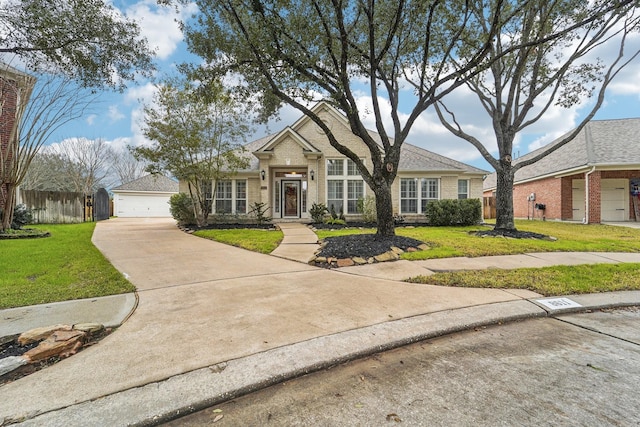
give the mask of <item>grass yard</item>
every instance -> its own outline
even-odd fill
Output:
[[[102,296],[131,292],[135,290],[134,286],[117,271],[90,241],[96,223],[84,223],[80,224],[68,224],[33,226],[33,228],[47,229],[52,237],[34,239],[0,240],[0,309],[69,300]]]
[[[205,230],[198,230],[192,234],[196,236],[239,247],[264,254],[270,254],[279,244],[283,238],[283,233],[278,230],[250,229],[209,229]]]
[[[640,264],[630,263],[604,264],[548,267],[544,268],[528,268],[508,270],[491,269],[487,270],[454,272],[450,273],[439,273],[429,276],[419,276],[408,280],[408,282],[446,286],[482,288],[517,289],[527,289],[546,296],[555,296],[575,294],[619,291],[626,290],[640,290]]]
[[[588,225],[548,221],[523,221],[516,221],[516,229],[557,237],[557,241],[479,237],[468,233],[486,228],[480,226],[466,227],[436,227],[396,228],[396,234],[422,240],[430,246],[431,250],[402,254],[403,259],[414,260],[465,256],[470,257],[516,254],[531,252],[640,252],[640,229],[603,225]],[[640,264],[606,264],[501,270],[497,269],[443,273],[413,278],[410,282],[447,286],[492,288],[528,289],[546,296],[626,290],[640,290]],[[336,231],[318,231],[319,238],[360,233],[374,233],[373,229],[362,230],[349,229]]]
[[[430,250],[403,254],[402,259],[415,260],[466,256],[471,257],[516,254],[531,252],[573,252],[640,252],[640,229],[603,225],[588,225],[548,221],[530,221],[523,220],[515,222],[518,230],[538,233],[555,237],[558,241],[535,240],[529,239],[481,238],[469,233],[488,228],[480,226],[458,227],[422,227],[410,228],[400,227],[395,230],[398,235],[414,238],[427,243],[431,248]],[[341,235],[361,233],[372,233],[376,230],[345,229],[347,230],[325,231],[321,230],[317,232],[319,238]]]

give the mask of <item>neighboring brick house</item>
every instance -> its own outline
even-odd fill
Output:
[[[35,78],[16,69],[5,64],[0,63],[0,178],[5,174],[9,174],[9,169],[16,150],[18,146],[17,126],[35,83]],[[1,179],[0,182],[0,207],[4,206],[7,195],[7,189],[4,183],[5,179]]]
[[[637,192],[640,181],[640,117],[635,119],[601,120],[589,122],[573,140],[541,160],[516,172],[513,190],[514,204],[514,214],[516,218],[539,218],[580,221],[587,223],[594,223],[639,220],[640,214],[635,212],[640,208]],[[496,187],[496,176],[494,172],[484,181],[484,196],[488,197],[494,194]],[[560,138],[543,147],[516,160],[516,163],[532,156],[558,142]]]
[[[244,145],[251,164],[246,170],[242,170],[232,179],[213,183],[211,187],[216,189],[216,196],[212,204],[214,213],[246,214],[253,202],[264,202],[269,208],[267,215],[277,219],[310,219],[309,210],[314,203],[322,203],[329,207],[333,205],[337,213],[342,209],[347,219],[357,217],[357,200],[373,194],[361,177],[354,163],[332,147],[326,136],[312,120],[305,116],[279,132]],[[397,177],[392,188],[394,213],[411,220],[422,220],[426,204],[433,199],[482,198],[482,178],[488,172],[406,143],[402,147]],[[363,159],[366,165],[371,165],[369,150],[363,142],[351,132],[347,119],[344,115],[328,104],[321,102],[312,109],[330,128],[340,142],[348,146]],[[189,193],[186,182],[180,182],[180,192]],[[372,137],[379,139],[377,133],[371,132]]]

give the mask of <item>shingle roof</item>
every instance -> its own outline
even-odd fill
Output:
[[[401,148],[400,162],[398,167],[399,171],[426,172],[447,172],[447,171],[459,173],[484,174],[489,172],[429,151],[408,143],[404,143]],[[257,171],[259,168],[259,159],[250,154],[266,145],[275,137],[282,132],[278,132],[264,137],[244,145],[246,155],[250,156],[250,166],[244,171]],[[369,133],[378,144],[382,145],[379,134],[370,130]]]
[[[617,166],[634,165],[640,164],[640,118],[629,118],[631,119],[599,120],[589,122],[575,138],[551,154],[531,165],[524,167],[516,172],[515,182],[533,179],[540,177],[557,174],[583,167],[589,167],[601,165]],[[517,159],[515,163],[528,159],[564,140],[564,135],[548,144]],[[484,183],[484,189],[490,189],[496,187],[496,177],[494,173],[487,177]]]
[[[130,182],[121,185],[111,190],[114,192],[121,191],[157,192],[172,193],[177,193],[179,190],[179,186],[177,182],[165,176],[149,174]]]

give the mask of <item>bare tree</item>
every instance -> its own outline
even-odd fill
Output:
[[[68,182],[72,185],[73,191],[87,194],[91,194],[101,187],[108,185],[105,181],[109,174],[110,161],[113,155],[112,150],[103,139],[89,140],[85,138],[71,138],[65,140],[58,144],[56,150],[64,160],[67,169],[63,172]]]
[[[127,183],[135,180],[145,175],[147,165],[146,163],[135,158],[130,149],[119,150],[111,150],[111,155],[109,160],[112,173],[117,177],[119,184]]]
[[[68,168],[66,160],[58,153],[52,150],[47,147],[43,147],[33,159],[20,186],[21,189],[44,191],[73,191],[73,187],[67,178],[65,172]]]
[[[96,94],[80,87],[69,78],[49,75],[39,76],[37,84],[33,76],[25,77],[31,87],[30,91],[11,85],[5,84],[5,80],[0,81],[3,85],[2,91],[21,91],[15,96],[18,100],[16,107],[19,111],[16,116],[18,120],[12,127],[6,149],[0,150],[0,187],[5,187],[6,195],[2,209],[2,230],[10,229],[15,201],[15,190],[21,184],[32,161],[44,143],[48,141],[52,134],[64,125],[82,116],[90,103],[94,101]]]
[[[513,25],[504,27],[500,37],[496,37],[490,46],[488,58],[492,65],[481,73],[466,79],[466,85],[477,98],[491,121],[498,149],[497,157],[491,155],[488,141],[481,141],[472,134],[472,126],[466,128],[442,100],[435,108],[443,125],[455,135],[471,143],[495,170],[497,178],[496,201],[496,230],[514,230],[513,186],[516,170],[534,163],[558,149],[573,139],[593,117],[604,101],[605,91],[616,75],[640,54],[640,49],[627,52],[626,43],[629,34],[638,30],[640,19],[637,1],[610,7],[616,2],[602,1],[585,2],[581,0],[557,1],[539,0],[530,2],[522,11]],[[552,106],[571,108],[594,96],[596,101],[575,129],[553,145],[530,158],[514,161],[512,157],[514,139],[519,133],[542,118]],[[607,50],[613,57],[607,62],[593,57],[600,47]],[[584,16],[600,16],[587,25],[575,25]],[[551,34],[561,28],[570,29],[562,37],[550,38]],[[490,30],[486,25],[478,31],[485,33]]]

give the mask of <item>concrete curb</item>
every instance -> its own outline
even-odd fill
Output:
[[[0,310],[0,338],[9,336],[13,336],[34,328],[57,324],[100,323],[107,327],[118,327],[128,319],[135,310],[138,304],[138,296],[136,292],[132,293],[59,302]]]
[[[569,297],[583,305],[580,309],[558,310],[547,310],[534,300],[521,300],[476,306],[438,312],[390,321],[289,345],[174,376],[165,380],[126,390],[91,401],[83,402],[44,414],[24,414],[24,418],[35,417],[25,421],[24,425],[59,425],[76,426],[93,425],[97,426],[136,425],[142,426],[155,425],[306,374],[416,342],[470,329],[531,318],[551,317],[561,314],[610,307],[640,305],[640,291],[633,291],[604,295],[600,294],[573,296]]]

